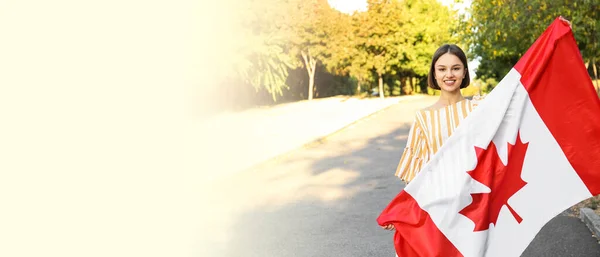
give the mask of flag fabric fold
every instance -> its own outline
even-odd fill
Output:
[[[420,256],[520,256],[542,227],[551,219],[567,208],[587,198],[600,194],[600,102],[584,65],[569,24],[558,17],[537,40],[496,87],[464,121],[409,185],[394,198],[376,220],[381,225],[394,224],[394,246],[399,257]]]

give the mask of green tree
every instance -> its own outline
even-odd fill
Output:
[[[239,33],[238,37],[243,40],[237,40],[237,50],[233,54],[236,58],[233,64],[236,68],[237,73],[241,82],[251,85],[257,90],[267,90],[275,102],[279,96],[283,96],[283,90],[287,88],[286,81],[288,74],[288,69],[294,66],[287,47],[290,32],[285,23],[289,24],[290,20],[281,10],[287,9],[287,3],[275,0],[260,0],[256,1],[241,1],[233,11],[239,19],[238,29],[234,33]]]
[[[400,87],[403,94],[411,94],[418,85],[417,78],[423,78],[427,75],[430,61],[435,50],[442,44],[457,41],[451,33],[456,23],[452,18],[455,14],[435,0],[407,0],[403,1],[391,0],[372,0],[367,2],[369,8],[367,12],[354,15],[353,24],[355,37],[352,41],[355,47],[350,63],[351,74],[361,82],[366,73],[360,69],[366,69],[375,74],[379,89],[380,97],[384,97],[384,79]]]
[[[586,63],[591,64],[592,68],[596,68],[596,61],[600,55],[600,49],[598,39],[600,35],[600,2],[593,0],[529,0],[519,1],[497,0],[474,0],[461,29],[465,43],[469,45],[469,53],[472,58],[479,57],[481,62],[477,72],[477,77],[501,79],[514,65],[523,54],[555,18],[562,16],[571,21],[574,34],[583,58]]]
[[[368,8],[367,12],[357,14],[354,20],[354,25],[357,36],[355,40],[355,46],[360,54],[361,58],[355,61],[354,68],[354,74],[358,74],[355,67],[363,67],[376,74],[378,82],[378,89],[380,98],[384,98],[385,93],[383,82],[383,76],[389,73],[395,74],[400,66],[408,62],[408,59],[404,53],[407,46],[408,36],[403,30],[403,26],[408,18],[404,12],[404,7],[399,1],[389,0],[367,0]]]
[[[406,79],[412,85],[404,85],[406,95],[411,92],[417,83],[413,83],[413,77],[425,78],[429,71],[429,66],[435,50],[445,43],[456,43],[459,39],[453,32],[457,27],[456,13],[440,3],[438,0],[407,0],[403,2],[407,5],[409,20],[405,27],[405,31],[410,35],[408,44],[410,47],[406,48],[405,52],[409,60],[404,67],[405,73],[410,77]]]
[[[308,99],[314,99],[318,81],[329,88],[327,92],[362,93],[367,85],[370,90],[375,80],[382,98],[387,94],[411,94],[418,84],[423,84],[433,52],[442,44],[454,41],[452,30],[455,24],[452,12],[436,0],[368,0],[369,11],[356,13],[352,15],[344,14],[332,9],[325,0],[249,0],[236,3],[232,11],[240,21],[238,27],[244,29],[235,32],[239,40],[224,43],[237,44],[236,51],[229,54],[236,69],[239,81],[245,86],[253,86],[257,91],[266,90],[274,101],[287,94],[295,94],[288,85],[294,87],[308,84]],[[302,68],[308,76],[308,82],[299,72]],[[326,75],[316,81],[318,74]],[[342,76],[353,77],[349,79]]]
[[[357,94],[361,93],[361,86],[369,79],[369,71],[366,67],[366,61],[367,57],[364,52],[359,51],[356,47],[356,42],[361,40],[357,36],[353,21],[353,16],[333,10],[326,18],[330,20],[324,25],[327,25],[328,39],[325,44],[326,48],[324,49],[322,63],[326,66],[327,70],[333,74],[353,77],[357,83],[357,87],[353,91]]]
[[[300,57],[309,77],[308,100],[312,100],[315,90],[315,77],[317,65],[325,59],[328,50],[327,47],[333,26],[331,17],[334,13],[328,4],[326,0],[291,0],[290,2],[293,9],[289,14],[293,21],[291,28],[292,33],[290,43],[292,55]]]
[[[572,4],[577,8],[575,12],[572,13],[572,26],[580,49],[587,66],[590,67],[596,83],[596,88],[597,92],[600,92],[600,85],[598,82],[598,61],[600,58],[600,2],[589,0],[584,0],[580,1],[576,1],[580,4]]]

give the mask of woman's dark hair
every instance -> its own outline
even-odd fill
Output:
[[[465,76],[462,81],[460,88],[466,88],[470,83],[470,78],[468,70],[467,59],[465,54],[461,48],[456,45],[452,44],[444,44],[436,50],[433,57],[428,75],[428,86],[433,89],[440,90],[440,88],[435,78],[435,67],[434,69],[435,64],[440,57],[441,56],[447,53],[452,54],[458,57],[461,61],[464,66],[465,72]]]

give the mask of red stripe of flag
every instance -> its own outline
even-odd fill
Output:
[[[423,210],[412,196],[405,191],[401,191],[383,211],[381,215],[377,218],[377,222],[382,226],[393,224],[395,228],[394,243],[398,256],[405,257],[428,257],[439,256],[440,252],[445,257],[461,257],[463,256],[458,250],[438,228],[433,221],[427,212]]]
[[[534,107],[560,146],[569,161],[592,195],[600,195],[600,102],[586,69],[569,25],[558,17],[519,61],[514,67],[522,75],[521,82],[527,90]]]

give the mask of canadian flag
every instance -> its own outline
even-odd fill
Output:
[[[417,256],[520,256],[535,236],[548,221],[572,205],[600,193],[600,102],[584,65],[570,27],[563,19],[557,18],[532,46],[497,86],[461,124],[409,185],[394,198],[376,220],[382,226],[391,224],[395,226],[394,243],[399,257]]]

